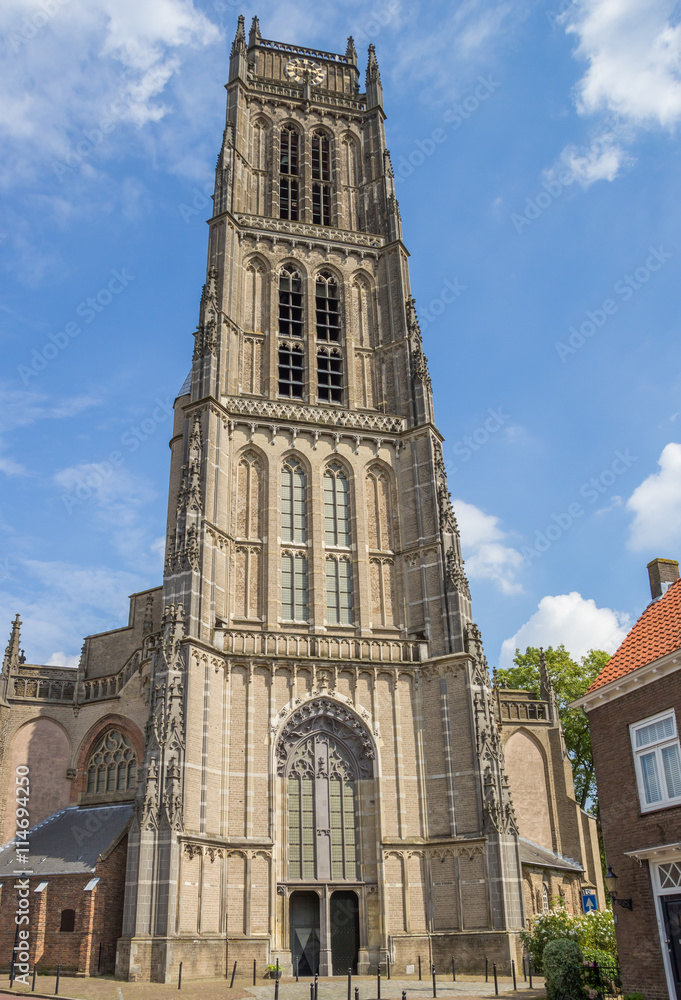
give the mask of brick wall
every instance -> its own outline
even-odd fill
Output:
[[[34,877],[30,878],[29,939],[30,964],[37,963],[38,969],[53,968],[60,964],[64,970],[77,971],[92,975],[98,972],[99,944],[103,944],[101,972],[112,972],[114,968],[116,943],[121,933],[127,840],[125,836],[107,858],[99,862],[95,874],[101,879],[94,891],[85,892],[84,888],[93,876],[89,874]],[[16,933],[15,916],[17,897],[13,879],[4,879],[0,896],[0,967],[9,968]],[[62,910],[75,910],[75,924],[72,932],[60,930]],[[34,891],[43,880],[48,882],[47,888],[38,894]]]
[[[598,785],[606,858],[618,877],[617,895],[622,898],[633,897],[633,912],[615,905],[618,947],[622,969],[624,990],[641,990],[648,1000],[657,1000],[668,996],[649,867],[645,860],[640,866],[634,859],[624,856],[627,852],[681,841],[681,806],[641,814],[629,728],[631,724],[673,707],[676,711],[677,725],[681,722],[681,673],[674,673],[588,712]]]

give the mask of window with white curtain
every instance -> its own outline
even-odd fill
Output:
[[[306,476],[302,466],[291,456],[282,464],[280,480],[281,540],[286,547],[281,553],[281,616],[284,621],[307,621],[308,615],[307,580],[307,558],[306,545],[307,541]]]
[[[349,486],[347,478],[341,466],[337,463],[333,463],[327,469],[324,476],[324,506],[325,528],[325,542],[327,546],[342,547],[348,547],[350,543],[349,510]]]
[[[681,803],[681,756],[675,714],[673,709],[631,725],[630,730],[635,761],[641,809],[645,812]]]
[[[329,556],[326,561],[326,587],[327,623],[333,625],[349,625],[353,623],[352,567],[350,560],[346,557]]]

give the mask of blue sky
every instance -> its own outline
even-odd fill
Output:
[[[592,647],[613,650],[649,600],[645,565],[651,558],[681,555],[681,340],[678,335],[681,256],[681,33],[679,5],[663,0],[606,0],[422,3],[399,0],[236,4],[229,0],[69,0],[6,0],[0,12],[4,69],[1,87],[0,334],[0,624],[21,613],[28,662],[76,663],[83,635],[126,623],[127,594],[161,582],[172,401],[189,368],[206,255],[208,198],[223,125],[228,56],[238,14],[259,15],[263,36],[340,52],[353,33],[363,64],[369,42],[376,45],[385,94],[386,123],[417,300],[474,605],[491,664],[507,664],[515,645],[563,643],[579,656]]]

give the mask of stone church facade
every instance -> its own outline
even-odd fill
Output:
[[[230,57],[226,126],[217,165],[207,270],[190,374],[175,403],[164,586],[132,596],[129,626],[86,638],[78,671],[27,664],[20,650],[19,620],[14,624],[0,683],[4,843],[13,838],[15,767],[31,767],[31,824],[53,820],[82,831],[89,810],[131,805],[114,968],[121,978],[167,981],[178,975],[224,976],[230,963],[277,961],[288,972],[367,973],[388,959],[403,969],[420,955],[479,969],[485,955],[503,965],[518,957],[518,933],[538,898],[532,879],[542,872],[571,908],[579,908],[579,885],[601,886],[594,826],[577,814],[566,755],[535,729],[560,731],[545,691],[521,717],[503,717],[508,696],[493,689],[471,607],[409,273],[384,126],[382,88],[373,46],[362,93],[352,38],[343,56],[262,39],[256,18],[247,38],[241,18]],[[549,818],[541,854],[531,854],[514,806],[502,745],[522,728],[544,762]],[[119,832],[88,871],[124,850]],[[42,881],[66,875],[44,858]],[[13,932],[0,907],[0,945]],[[79,882],[72,908],[78,923],[84,890]],[[83,953],[97,955],[96,940]]]

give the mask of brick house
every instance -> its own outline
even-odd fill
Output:
[[[679,741],[681,718],[681,582],[676,561],[657,559],[648,564],[652,600],[603,671],[573,707],[582,707],[589,717],[607,863],[616,878],[615,905],[616,927],[624,990],[641,990],[648,1000],[681,999],[681,751]],[[615,880],[606,877],[609,888]]]
[[[122,803],[88,808],[69,807],[51,816],[28,832],[29,853],[18,862],[15,840],[0,849],[0,955],[3,966],[9,966],[15,941],[16,927],[15,920],[21,883],[28,882],[28,964],[31,971],[35,962],[40,970],[61,966],[65,970],[87,975],[114,972],[116,947],[122,926],[128,827],[132,812],[131,803]],[[32,876],[25,880],[14,873],[21,869],[32,872]],[[26,971],[23,965],[16,973]]]

